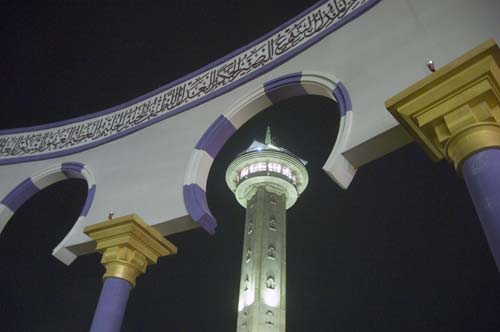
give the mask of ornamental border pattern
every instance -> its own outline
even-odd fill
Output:
[[[381,0],[330,0],[320,2],[252,43],[204,67],[197,71],[124,104],[90,115],[50,124],[26,128],[22,128],[0,131],[0,165],[53,158],[83,151],[119,138],[194,107],[227,92],[248,81],[276,67],[309,47],[329,34],[360,15]]]

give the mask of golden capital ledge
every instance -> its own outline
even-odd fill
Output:
[[[500,49],[494,40],[488,40],[400,93],[387,101],[386,106],[391,113],[422,147],[434,161],[445,159],[454,164],[457,173],[463,177],[469,190],[497,266],[500,270]]]

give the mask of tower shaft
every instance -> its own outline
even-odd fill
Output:
[[[238,314],[238,321],[237,332],[285,332],[286,286],[286,194],[279,188],[262,185],[256,188],[255,194],[247,201],[240,286]]]

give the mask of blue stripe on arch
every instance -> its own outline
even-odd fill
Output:
[[[236,130],[232,123],[228,120],[221,114],[212,124],[203,135],[196,145],[196,149],[206,151],[214,159],[224,144],[229,138]]]
[[[352,111],[352,104],[349,93],[348,92],[345,86],[342,82],[338,82],[335,88],[332,92],[337,102],[339,109],[340,115],[341,117],[345,116],[347,111]]]
[[[61,165],[61,169],[62,171],[69,170],[74,170],[80,173],[83,169],[84,168],[84,164],[83,163],[75,162],[63,162]]]
[[[276,87],[286,84],[287,82],[289,83],[300,82],[301,76],[302,78],[302,73],[300,72],[295,72],[290,74],[284,75],[266,82],[265,84],[264,82],[264,88],[266,92]]]
[[[203,228],[211,234],[215,234],[215,229],[217,225],[215,219],[212,215],[209,210],[207,201],[206,192],[200,187],[196,184],[191,184],[183,186],[183,194],[185,206],[189,214],[193,220],[200,224],[202,228]]]
[[[22,182],[11,191],[1,202],[3,204],[8,207],[11,211],[15,212],[20,206],[32,196],[40,190],[32,181],[31,178],[28,178]]]
[[[31,178],[27,178],[12,190],[0,203],[6,206],[13,212],[17,211],[17,209],[36,193],[41,190],[32,182]],[[94,183],[88,190],[87,197],[82,210],[80,216],[87,216],[94,198],[96,189],[96,185]],[[79,163],[63,163],[65,166],[61,165],[61,170],[66,173],[70,171],[75,172],[83,169],[83,164]],[[73,167],[69,167],[69,164],[74,164]],[[81,165],[82,167],[78,166]]]
[[[84,163],[74,162],[63,162],[61,165],[61,170],[67,177],[74,178],[72,177],[82,178],[82,177],[81,173],[84,167]]]

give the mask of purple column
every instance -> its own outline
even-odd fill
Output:
[[[103,285],[90,331],[91,332],[119,332],[121,328],[122,322],[125,312],[130,290],[132,287],[130,283],[124,279],[111,277],[105,278],[104,285]]]
[[[466,159],[462,165],[462,172],[483,228],[498,269],[500,270],[500,149],[487,149],[474,154]]]

